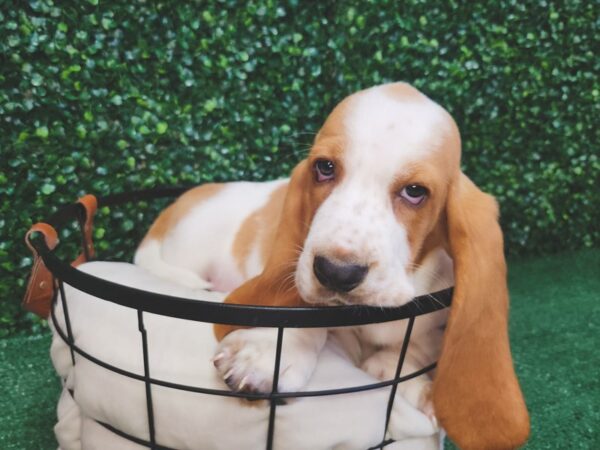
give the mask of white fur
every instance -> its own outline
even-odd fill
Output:
[[[251,182],[241,182],[229,183],[215,195],[201,202],[187,213],[173,229],[169,231],[162,241],[152,240],[145,241],[136,252],[134,260],[136,264],[161,277],[181,284],[187,287],[202,289],[212,288],[218,291],[231,291],[249,277],[259,273],[264,263],[259,252],[252,252],[253,257],[247,261],[244,274],[231,253],[235,237],[244,220],[267,202],[271,194],[288,180],[277,180],[265,183]]]
[[[146,405],[144,384],[108,371],[76,354],[76,364],[72,366],[69,349],[54,330],[51,353],[55,368],[65,383],[58,410],[58,422],[55,429],[60,448],[64,450],[101,449],[136,449],[140,447],[108,431],[93,420],[100,420],[137,437],[148,439]],[[180,449],[205,449],[264,448],[269,411],[265,403],[245,404],[236,399],[200,394],[152,386],[157,444]],[[389,388],[355,394],[299,399],[277,408],[274,448],[295,450],[312,449],[365,449],[380,442]],[[215,389],[226,389],[225,383],[216,375],[210,359],[217,345],[209,324],[144,313],[149,349],[150,370],[152,378]],[[90,354],[116,366],[139,374],[143,373],[141,343],[136,311],[93,297],[66,285],[65,289],[75,343]],[[329,389],[373,383],[377,380],[356,367],[356,360],[349,360],[348,351],[356,356],[356,340],[353,334],[330,333],[322,350],[314,353],[317,359],[315,371],[305,389],[312,390]],[[77,269],[116,283],[174,296],[221,302],[223,294],[187,289],[157,278],[136,266],[124,263],[93,262],[81,265]],[[399,441],[391,449],[434,450],[438,448],[440,436],[426,416],[398,396],[391,417],[389,436]],[[56,305],[57,325],[66,330],[60,297]],[[73,398],[67,389],[75,391]]]
[[[152,273],[159,275],[162,279],[170,280],[188,288],[195,289],[209,289],[213,287],[211,283],[205,279],[199,274],[190,269],[172,264],[166,261],[162,255],[162,242],[154,239],[150,239],[138,248],[133,259],[136,264]]]

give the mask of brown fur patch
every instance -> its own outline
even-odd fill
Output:
[[[421,263],[425,255],[437,247],[445,245],[445,228],[444,209],[451,175],[458,167],[452,170],[448,163],[446,155],[448,148],[443,151],[436,151],[424,160],[412,166],[410,172],[403,173],[396,181],[391,190],[396,218],[406,229],[412,257],[411,265],[407,269],[412,270]],[[412,205],[399,196],[404,186],[416,184],[426,187],[430,193],[420,205]]]
[[[286,184],[279,187],[272,192],[266,204],[248,216],[241,225],[234,239],[232,251],[239,269],[242,274],[246,275],[246,264],[254,244],[259,243],[262,260],[266,261],[274,243],[274,235],[279,222],[284,200],[288,185]]]
[[[261,254],[263,261],[266,261],[273,250],[273,246],[275,245],[275,235],[280,222],[286,195],[288,188],[287,184],[275,190],[270,197],[269,204],[265,206],[261,212],[261,216],[263,223],[261,245]]]
[[[448,250],[446,233],[445,206],[452,177],[460,171],[460,164],[461,144],[459,131],[454,121],[450,115],[446,113],[445,127],[440,129],[440,144],[428,156],[410,166],[407,171],[400,174],[392,187],[390,194],[394,200],[394,210],[398,221],[402,223],[407,231],[409,244],[411,249],[412,263],[408,269],[412,270],[422,262],[427,254],[439,246]],[[410,205],[399,196],[400,191],[406,186],[412,184],[419,184],[429,189],[429,194],[422,204],[417,206]],[[406,88],[415,89],[401,83],[396,83],[401,91]],[[417,92],[421,99],[427,99],[424,95]]]
[[[188,214],[191,209],[197,206],[209,198],[214,196],[226,186],[222,183],[210,183],[191,189],[183,194],[174,202],[164,210],[161,213],[151,226],[143,241],[144,242],[151,239],[162,240],[165,236],[184,216]]]

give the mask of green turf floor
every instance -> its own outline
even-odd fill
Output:
[[[515,362],[532,418],[532,435],[526,449],[600,449],[600,250],[588,250],[547,257],[509,262],[509,277],[512,300],[511,315],[511,339]],[[55,406],[59,392],[59,384],[48,357],[49,336],[35,337],[18,337],[0,341],[0,449],[49,449],[57,447],[51,430],[55,420]]]
[[[53,428],[56,418],[55,409],[60,389],[60,383],[49,358],[50,335],[30,337],[19,337],[0,340],[0,449],[6,450],[45,449],[57,448],[57,444],[53,434]]]

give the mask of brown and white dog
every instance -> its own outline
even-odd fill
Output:
[[[529,436],[529,417],[512,365],[507,328],[508,298],[502,236],[495,199],[479,190],[460,170],[461,139],[455,122],[443,108],[406,83],[392,83],[364,90],[347,97],[334,109],[317,135],[308,157],[296,166],[290,179],[263,183],[208,184],[187,192],[159,216],[136,253],[135,262],[159,275],[192,287],[231,291],[225,302],[284,306],[350,304],[399,306],[420,295],[452,284],[456,286],[445,332],[446,312],[439,312],[418,320],[409,349],[407,366],[415,369],[440,357],[433,385],[426,376],[399,385],[401,394],[425,412],[436,417],[452,439],[463,449],[502,449],[519,447]],[[271,388],[275,341],[269,329],[243,329],[217,325],[214,330],[220,342],[214,365],[233,389],[267,391]],[[311,376],[328,331],[318,329],[286,330],[279,391],[300,390]],[[363,326],[352,331],[361,344],[356,361],[375,377],[392,378],[405,329],[397,323]]]

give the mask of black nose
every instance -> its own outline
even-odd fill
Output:
[[[313,270],[316,277],[323,286],[333,291],[342,292],[349,292],[360,284],[364,279],[368,271],[368,266],[352,264],[335,263],[322,256],[315,256],[313,266]]]

